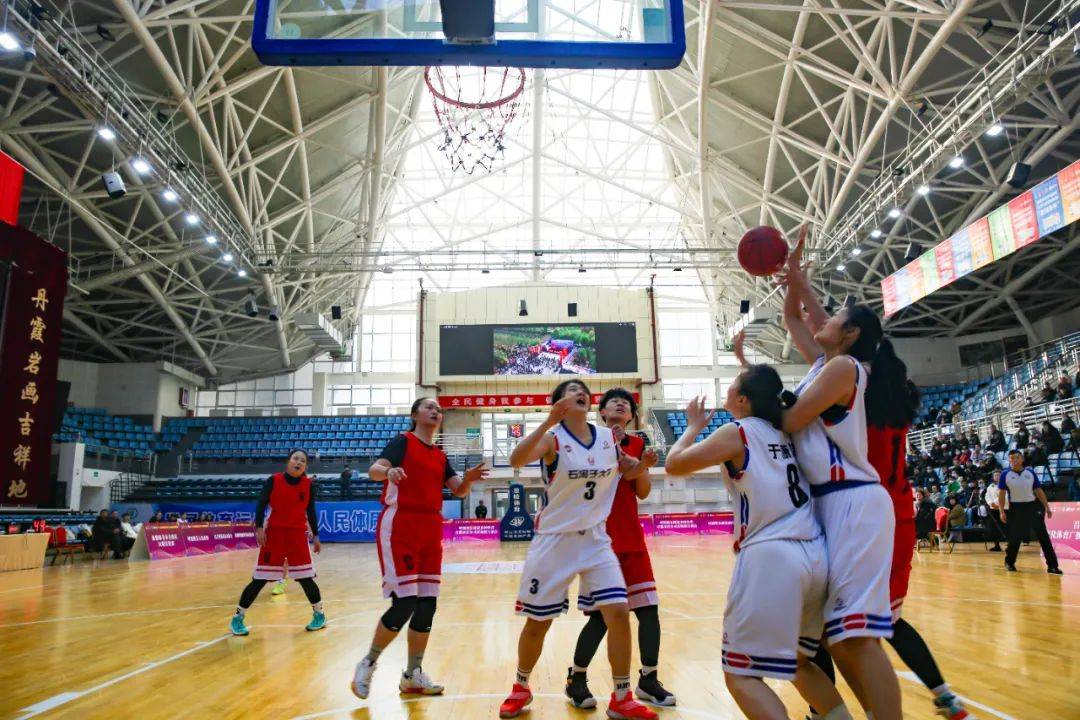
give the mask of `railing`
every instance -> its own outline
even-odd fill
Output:
[[[909,433],[908,440],[912,446],[922,450],[928,450],[936,438],[975,431],[981,439],[985,440],[991,424],[996,425],[1003,433],[1008,434],[1014,431],[1019,421],[1023,420],[1029,427],[1033,427],[1044,420],[1048,420],[1056,425],[1067,415],[1075,420],[1080,409],[1080,398],[1071,398],[1064,401],[1058,401],[1026,407],[1018,410],[1008,411],[969,420],[960,420],[950,424]]]
[[[456,468],[462,468],[476,464],[485,458],[481,435],[451,434],[442,434],[436,437],[436,444],[440,446],[446,455],[451,465]]]
[[[120,476],[112,481],[109,486],[110,500],[115,503],[122,502],[136,490],[150,481],[152,475],[145,474],[137,472],[132,472],[122,471]]]

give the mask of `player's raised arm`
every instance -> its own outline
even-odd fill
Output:
[[[731,460],[740,461],[743,453],[743,445],[736,426],[732,424],[723,426],[699,443],[695,443],[696,437],[706,429],[713,413],[704,409],[704,398],[698,397],[689,403],[686,410],[687,420],[687,428],[668,453],[665,465],[666,471],[673,475],[684,475]]]
[[[838,356],[827,362],[821,372],[799,396],[794,405],[783,412],[783,431],[792,433],[803,429],[824,412],[834,405],[847,405],[855,391],[856,381],[856,370],[854,361],[848,356]]]
[[[552,455],[555,450],[554,440],[547,432],[560,423],[577,401],[576,397],[567,395],[552,405],[548,415],[542,423],[519,442],[510,454],[510,462],[513,467],[518,468],[528,465],[544,457]]]
[[[479,480],[487,479],[490,471],[482,462],[466,470],[463,475],[458,475],[453,469],[447,460],[445,473],[449,473],[445,480],[447,486],[455,497],[465,497],[469,492],[473,483]]]

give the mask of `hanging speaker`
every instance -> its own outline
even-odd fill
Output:
[[[333,305],[331,308],[331,316],[333,320],[340,320],[342,317],[342,313],[341,306]]]
[[[1011,167],[1006,183],[1012,187],[1020,190],[1026,186],[1031,171],[1031,167],[1028,163],[1018,162]]]
[[[567,312],[569,317],[576,317],[578,313],[577,312],[578,308],[576,303],[568,303]]]
[[[745,299],[740,301],[739,310],[740,315],[744,315],[750,312],[750,301]]]

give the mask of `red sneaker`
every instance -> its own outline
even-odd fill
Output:
[[[623,700],[617,700],[615,694],[612,693],[606,715],[614,720],[657,720],[658,714],[635,700],[632,695],[628,693]]]
[[[530,689],[517,683],[515,683],[510,694],[504,702],[500,705],[499,718],[513,718],[519,716],[523,711],[533,700],[533,696]]]

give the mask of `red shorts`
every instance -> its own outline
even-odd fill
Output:
[[[616,554],[627,590],[627,599],[630,610],[642,607],[658,605],[658,595],[649,554],[647,550],[638,550],[627,552],[617,552]],[[587,611],[587,615],[596,611]]]
[[[284,576],[287,565],[289,577],[296,579],[316,576],[305,529],[277,528],[271,526],[266,529],[266,543],[260,548],[253,578],[264,580],[281,580]]]
[[[902,605],[907,593],[916,539],[916,533],[914,519],[904,520],[897,519],[895,530],[893,552],[890,576],[890,601],[893,623],[900,618]]]
[[[403,511],[395,507],[387,507],[380,515],[376,532],[379,558],[382,571],[382,585],[384,597],[389,598],[393,594],[399,597],[438,597],[441,578],[442,548],[442,519],[439,514]]]

